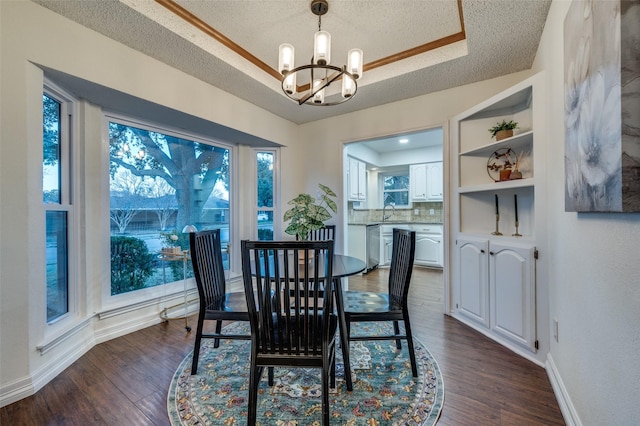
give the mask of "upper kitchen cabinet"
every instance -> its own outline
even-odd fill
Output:
[[[367,176],[366,171],[366,164],[363,162],[353,158],[349,157],[348,160],[349,165],[348,170],[348,201],[366,201]]]
[[[412,202],[439,201],[443,200],[443,162],[433,162],[435,163],[414,164],[410,165],[410,193]]]

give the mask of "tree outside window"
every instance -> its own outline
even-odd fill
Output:
[[[120,271],[112,271],[112,295],[183,279],[183,262],[148,262],[150,254],[155,260],[162,247],[167,245],[180,246],[183,251],[189,247],[188,235],[181,232],[185,225],[195,225],[199,230],[220,228],[224,245],[229,242],[229,174],[230,148],[173,135],[169,132],[161,132],[110,120],[109,127],[110,155],[110,210],[112,245],[112,266],[120,264]],[[121,258],[129,256],[129,251],[135,251],[135,256],[130,256],[128,273],[122,274]],[[191,266],[189,262],[187,276],[192,276]],[[224,262],[228,269],[228,258]],[[140,240],[141,244],[129,238]]]

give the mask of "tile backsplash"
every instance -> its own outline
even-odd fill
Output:
[[[396,209],[388,220],[398,222],[396,221],[430,223],[443,223],[443,202],[425,202],[423,203],[413,203],[413,208],[409,209]],[[367,223],[382,222],[383,209],[373,209],[363,210],[353,209],[351,201],[349,204],[348,223]],[[386,213],[391,214],[393,210],[387,209]]]

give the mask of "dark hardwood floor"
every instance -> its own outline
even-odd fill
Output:
[[[185,333],[184,321],[170,321],[97,345],[34,395],[0,409],[0,425],[168,425],[166,398],[171,379],[180,362],[192,350],[193,333]],[[441,271],[415,268],[410,291],[412,323],[415,335],[435,357],[443,374],[445,394],[443,409],[438,425],[565,425],[544,369],[518,356],[484,336],[444,314]],[[387,269],[380,269],[361,277],[351,277],[348,284],[351,289],[385,289]],[[190,318],[191,324],[195,324],[195,318]]]

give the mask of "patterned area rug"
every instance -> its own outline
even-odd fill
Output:
[[[398,425],[432,425],[436,423],[442,407],[444,394],[442,377],[436,361],[420,341],[415,341],[419,377],[413,379],[406,344],[398,351],[393,341],[351,342],[351,356],[353,392],[346,391],[341,350],[337,348],[336,390],[332,389],[330,399],[332,425],[369,426]],[[169,417],[172,425],[246,425],[247,411],[250,351],[250,341],[225,340],[218,349],[213,348],[213,340],[204,338],[197,375],[190,375],[192,355],[187,356],[178,368],[171,383],[167,401]],[[274,386],[268,387],[266,370],[263,375],[258,398],[258,426],[301,426],[321,424],[321,390],[319,370],[276,368]],[[352,333],[383,332],[391,324],[361,323],[352,326]],[[248,323],[235,323],[224,328],[228,332],[238,333],[248,330]]]

